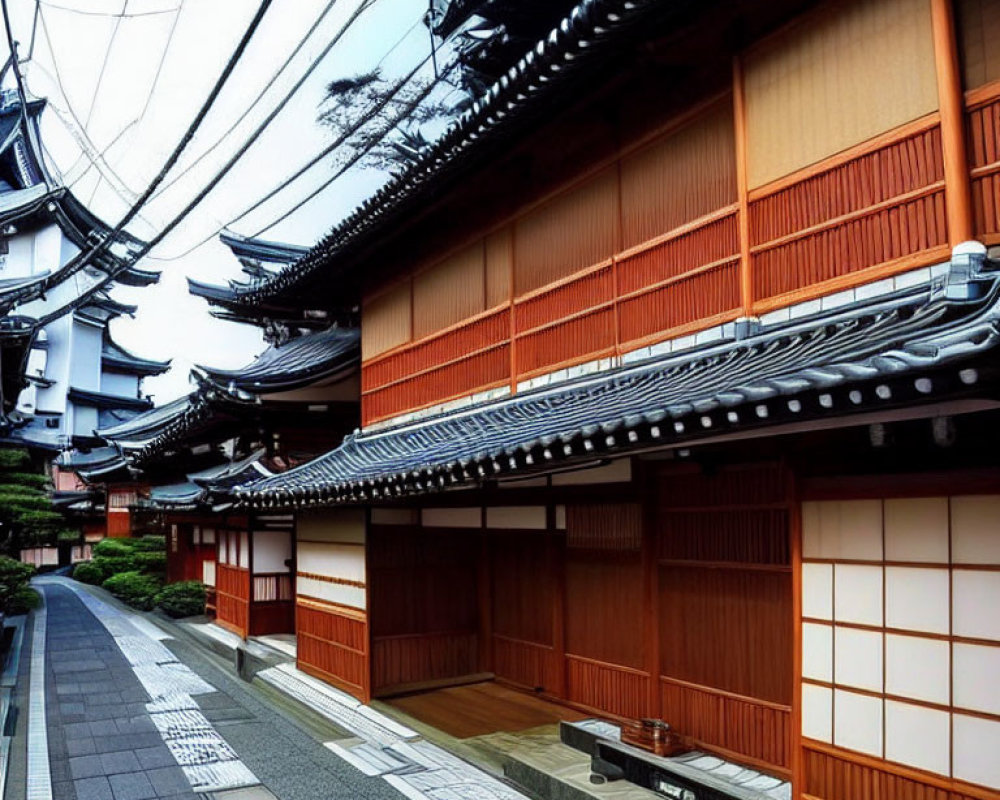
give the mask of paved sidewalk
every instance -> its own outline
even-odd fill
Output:
[[[52,584],[42,585],[48,612],[47,658],[45,671],[48,738],[53,800],[149,800],[153,798],[198,799],[145,708],[150,698],[111,635],[69,588]]]

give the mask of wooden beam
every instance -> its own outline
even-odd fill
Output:
[[[949,241],[952,246],[972,238],[973,232],[970,179],[966,148],[963,95],[954,21],[953,0],[931,0],[935,62],[941,122],[943,157],[946,190],[945,194]]]
[[[733,58],[733,81],[734,127],[736,154],[736,166],[740,254],[740,296],[743,316],[751,316],[753,309],[753,289],[751,267],[748,181],[746,100],[743,67],[739,55]]]
[[[792,594],[793,654],[793,685],[789,737],[789,751],[793,798],[800,798],[804,789],[802,738],[802,660],[803,655],[802,634],[802,537],[801,502],[799,497],[797,477],[792,469],[786,469],[787,493],[789,504],[788,518],[790,553],[792,572],[791,590]]]

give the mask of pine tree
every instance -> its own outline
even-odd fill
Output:
[[[53,509],[50,493],[52,488],[47,476],[35,471],[29,451],[22,449],[0,449],[0,551],[17,558],[22,548],[54,543],[67,526],[64,516]]]

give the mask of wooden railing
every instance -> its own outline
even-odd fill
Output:
[[[515,387],[526,379],[715,326],[743,315],[752,316],[947,259],[949,251],[940,117],[935,112],[746,194],[747,264],[741,261],[741,204],[730,205],[548,284],[451,327],[365,361],[362,370],[363,423],[367,424],[500,386]],[[1000,241],[1000,148],[1000,89],[978,91],[970,101],[969,123],[976,232],[990,241]],[[744,283],[750,296],[740,296]]]
[[[976,236],[988,244],[1000,244],[1000,81],[969,93],[966,98],[967,110],[966,120],[968,157],[970,161],[973,221],[973,229]]]
[[[253,593],[252,598],[254,602],[275,602],[290,601],[294,599],[292,576],[288,573],[277,573],[253,574]]]
[[[216,564],[216,602],[217,622],[243,636],[247,634],[249,622],[250,575],[247,569],[230,565]]]
[[[319,601],[299,599],[296,605],[297,661],[300,669],[330,682],[366,702],[369,697],[368,625],[366,612]]]

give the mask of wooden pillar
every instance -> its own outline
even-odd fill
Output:
[[[641,553],[643,569],[644,593],[644,612],[645,665],[649,675],[649,688],[647,702],[647,715],[655,720],[662,717],[662,695],[660,687],[660,625],[659,570],[657,541],[658,535],[656,515],[656,485],[654,476],[643,469],[640,479],[642,490],[641,502],[643,527]]]
[[[478,637],[478,672],[494,672],[492,615],[493,601],[492,571],[489,536],[486,524],[486,509],[484,505],[481,511],[481,525],[477,567]]]
[[[802,741],[802,609],[802,540],[801,503],[797,487],[796,476],[791,466],[786,466],[787,471],[788,531],[790,548],[793,634],[792,671],[793,688],[791,704],[789,739],[789,750],[793,800],[798,800],[803,796]]]
[[[935,62],[941,123],[943,158],[945,181],[945,195],[949,242],[953,246],[973,237],[971,202],[970,167],[967,159],[964,117],[964,101],[955,30],[952,0],[931,0]]]
[[[547,548],[552,586],[552,639],[553,643],[552,656],[556,666],[555,672],[559,683],[550,690],[558,697],[568,699],[567,663],[565,655],[566,581],[566,546],[565,531],[557,528],[555,506],[549,502],[547,506],[548,526],[548,544]]]
[[[753,289],[751,267],[748,187],[746,105],[743,66],[738,54],[733,60],[733,85],[735,153],[738,203],[739,207],[738,214],[740,257],[740,294],[742,315],[748,317],[753,315]]]

